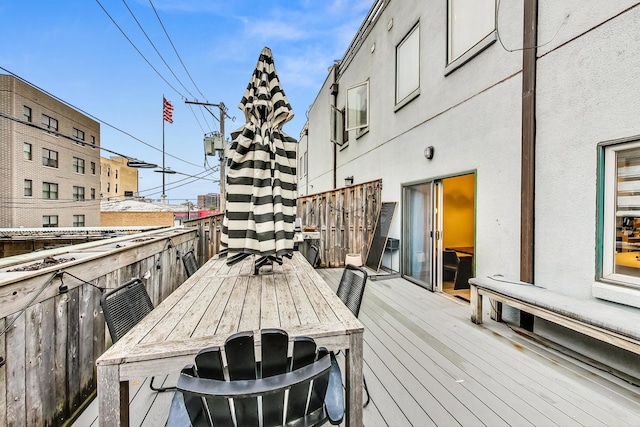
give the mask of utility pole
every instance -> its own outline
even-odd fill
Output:
[[[220,132],[222,136],[224,147],[226,147],[225,126],[225,122],[226,108],[223,102],[217,104],[193,101],[185,101],[186,104],[190,104],[219,107],[219,120],[207,107],[206,109],[212,116],[220,122]],[[220,199],[219,208],[222,213],[225,213],[226,203],[226,178],[225,174],[226,154],[224,149],[220,154],[220,185],[219,183],[220,191]],[[231,119],[235,121],[235,118]]]

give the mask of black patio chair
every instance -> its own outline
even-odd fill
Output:
[[[316,265],[318,260],[319,254],[319,250],[317,246],[313,245],[311,245],[308,250],[306,256],[307,261],[311,264],[311,266],[315,268]]]
[[[199,267],[193,250],[190,250],[181,256],[182,261],[186,272],[188,278],[197,271]]]
[[[224,347],[228,366],[223,365],[222,350],[219,346],[201,350],[196,356],[194,365],[187,365],[181,372],[167,422],[167,427],[188,426],[295,426],[311,426],[322,425],[328,421],[335,425],[340,424],[344,416],[344,399],[341,372],[334,355],[323,347],[317,348],[313,339],[306,337],[294,337],[292,356],[288,358],[289,338],[285,331],[278,329],[266,329],[261,332],[261,361],[256,363],[253,332],[240,332],[228,338]]]
[[[113,343],[116,343],[121,338],[150,312],[154,309],[153,304],[146,290],[144,283],[139,278],[135,278],[114,289],[104,293],[101,298],[100,303],[110,334]],[[157,387],[153,385],[154,377],[152,377],[149,385],[152,390],[159,392],[174,390],[176,387]]]
[[[459,258],[457,254],[454,250],[442,250],[443,258],[443,279],[455,282],[457,277],[460,262]]]
[[[367,272],[363,268],[355,266],[351,264],[346,264],[337,290],[337,295],[342,301],[352,312],[357,317],[358,317],[366,284],[368,276]],[[366,400],[363,406],[368,406],[370,399],[370,397],[364,374],[363,379],[364,389],[366,393]]]

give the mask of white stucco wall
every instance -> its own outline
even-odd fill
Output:
[[[640,104],[637,99],[640,88],[638,73],[640,67],[640,7],[635,8],[592,29],[598,22],[605,21],[618,12],[616,7],[607,14],[571,13],[558,37],[569,41],[544,55],[538,60],[537,99],[536,219],[536,283],[570,295],[590,297],[595,274],[596,223],[597,143],[640,134]],[[565,4],[549,3],[544,15],[555,22],[567,13]],[[585,34],[572,39],[578,31]],[[580,19],[578,23],[568,23]],[[565,29],[569,34],[561,34]]]

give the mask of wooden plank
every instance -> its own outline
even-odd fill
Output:
[[[69,413],[73,413],[80,405],[80,389],[79,356],[79,341],[80,337],[79,320],[79,287],[68,291],[67,310],[67,339],[66,343],[67,347],[66,369],[67,375],[67,396]]]
[[[261,318],[263,275],[251,275],[248,279],[247,290],[242,302],[242,313],[238,327],[238,331],[257,330],[261,328],[260,320]]]
[[[7,418],[10,425],[22,426],[27,425],[26,402],[26,341],[25,337],[26,329],[26,324],[25,317],[21,316],[14,321],[17,315],[13,315],[6,318],[8,324],[13,323],[6,333],[6,341],[13,344],[6,347],[6,364],[4,368],[6,373],[7,405]]]
[[[7,418],[7,391],[6,372],[6,368],[2,367],[0,369],[0,427],[5,427],[8,425]],[[0,356],[5,363],[6,361],[7,353],[6,344],[6,340],[5,335],[3,332],[0,336]],[[0,318],[0,331],[5,331],[6,325],[6,318]]]
[[[94,329],[93,325],[95,305],[94,292],[95,288],[86,285],[78,288],[80,297],[79,306],[79,340],[78,342],[80,391],[81,395],[81,401],[84,401],[93,390],[93,368],[95,359],[93,359],[94,352],[93,349],[93,333]]]
[[[209,293],[211,297],[206,311],[202,318],[209,319],[209,321],[200,323],[196,328],[191,335],[194,338],[207,337],[216,333],[220,324],[220,320],[224,311],[227,306],[230,297],[235,285],[236,278],[225,277],[221,282],[219,288],[216,292],[214,297],[212,292]],[[217,280],[215,283],[219,283]]]
[[[286,281],[284,276],[277,276],[274,283],[277,302],[276,306],[279,322],[279,326],[283,328],[289,328],[293,326],[300,325],[300,320],[296,311],[290,287],[288,281]]]
[[[261,313],[260,324],[260,329],[271,328],[280,328],[281,326],[279,311],[278,295],[276,282],[281,279],[282,275],[272,276],[266,275],[262,277],[263,283],[261,294],[261,300],[259,305]]]

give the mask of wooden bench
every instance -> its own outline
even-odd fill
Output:
[[[481,325],[483,318],[482,296],[488,297],[491,303],[491,318],[496,321],[502,321],[502,305],[504,304],[591,337],[640,355],[640,309],[593,298],[585,299],[561,294],[535,285],[514,281],[510,281],[500,276],[470,279],[471,321]]]

